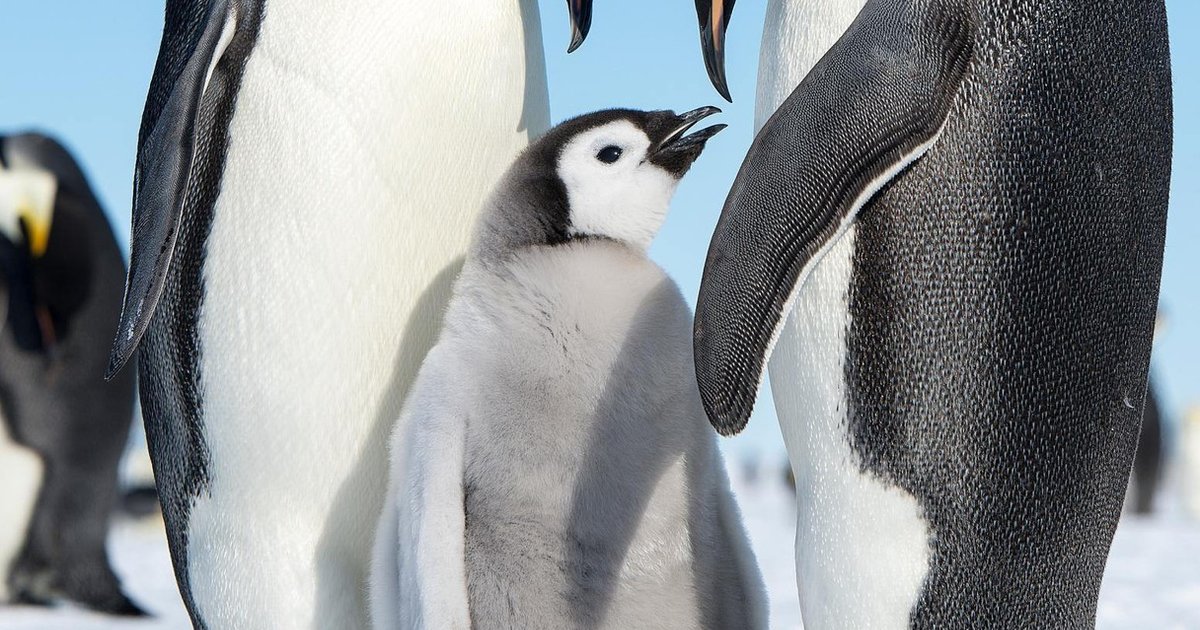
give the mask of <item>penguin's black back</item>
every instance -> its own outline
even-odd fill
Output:
[[[858,217],[849,300],[848,356],[845,363],[851,441],[866,470],[916,496],[931,530],[931,565],[911,620],[913,627],[949,627],[971,618],[975,627],[1039,627],[1053,619],[1059,627],[1092,627],[1107,552],[1118,518],[1139,429],[1163,251],[1171,152],[1171,92],[1164,2],[1041,0],[976,2],[975,56],[938,144],[866,206]]]

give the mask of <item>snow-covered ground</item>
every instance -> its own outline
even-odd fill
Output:
[[[1117,532],[1101,595],[1098,627],[1104,630],[1180,630],[1200,628],[1200,525],[1190,522],[1167,501],[1162,511],[1151,520],[1126,516]],[[188,620],[176,590],[160,520],[151,520],[138,523],[122,522],[117,525],[110,543],[116,567],[133,599],[157,614],[154,619],[128,620],[106,617],[67,607],[50,610],[30,607],[0,608],[0,630],[161,630],[189,628]],[[771,628],[789,630],[801,627],[793,562],[794,506],[780,476],[767,475],[754,484],[736,483],[744,516],[771,595]]]

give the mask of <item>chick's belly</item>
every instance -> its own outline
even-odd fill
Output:
[[[551,573],[564,574],[569,580],[604,574],[620,582],[646,586],[665,579],[678,584],[681,575],[686,575],[692,556],[692,541],[688,521],[692,507],[688,505],[682,457],[652,476],[630,473],[630,477],[648,477],[644,484],[599,475],[591,477],[582,469],[569,476],[542,466],[519,472],[510,468],[506,473],[468,482],[466,500],[468,552],[481,569],[493,564],[516,576]],[[522,483],[513,483],[512,475],[521,475]]]

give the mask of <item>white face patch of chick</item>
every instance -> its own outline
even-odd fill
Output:
[[[602,236],[635,245],[643,249],[648,247],[665,219],[669,204],[679,180],[647,159],[652,142],[644,132],[628,120],[619,120],[583,132],[569,142],[560,154],[557,166],[558,175],[565,185],[570,206],[570,230],[573,235]]]

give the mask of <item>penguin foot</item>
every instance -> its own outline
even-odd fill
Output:
[[[13,570],[9,580],[9,586],[13,603],[23,605],[48,607],[53,605],[62,595],[55,587],[53,571],[46,567],[35,568],[25,567],[18,567]]]
[[[101,601],[95,601],[89,602],[77,600],[92,610],[102,613],[116,616],[135,617],[150,617],[152,615],[141,608],[126,596],[122,593],[116,593],[114,596],[108,597]]]
[[[138,617],[150,615],[122,593],[118,578],[109,570],[96,570],[71,571],[59,575],[51,567],[25,565],[14,569],[9,582],[13,602],[17,604],[50,607],[63,600],[74,602],[96,612],[119,616]]]
[[[119,580],[106,565],[103,569],[94,567],[90,570],[81,570],[71,571],[62,576],[62,597],[82,605],[94,611],[112,615],[136,617],[149,615],[126,596],[121,589]]]

